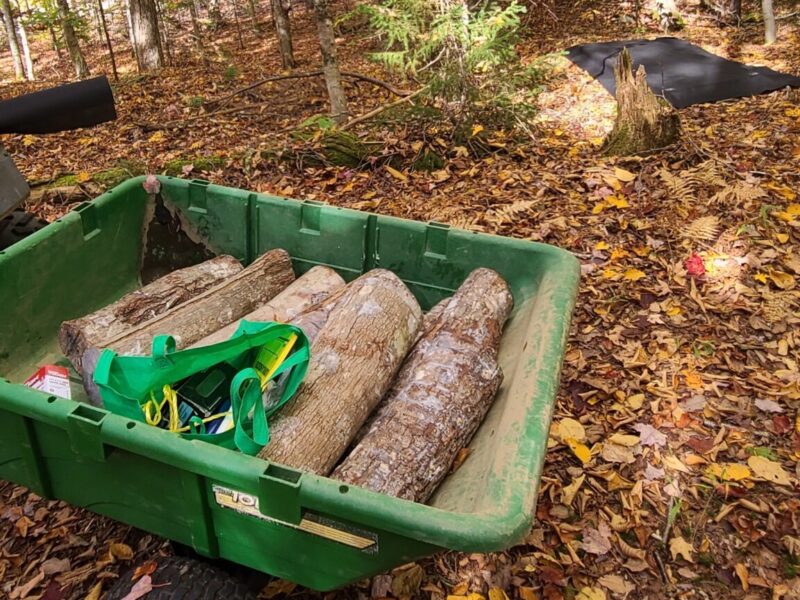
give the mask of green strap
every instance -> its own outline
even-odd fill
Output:
[[[234,441],[237,448],[242,452],[249,455],[255,455],[268,443],[269,435],[266,413],[263,409],[259,374],[254,368],[247,368],[238,372],[231,383],[231,403],[235,429],[234,434]],[[251,412],[253,413],[252,422],[252,436],[247,432]]]
[[[297,369],[289,375],[290,378],[282,394],[279,402],[277,403],[266,412],[266,416],[269,417],[282,407],[294,394],[302,380],[305,374],[305,369]],[[273,375],[273,380],[286,370],[291,369],[308,361],[309,355],[309,350],[307,345],[305,345],[289,355],[278,367]]]
[[[169,335],[158,335],[153,338],[152,345],[152,351],[151,353],[153,357],[162,358],[176,351],[176,344],[173,336]]]

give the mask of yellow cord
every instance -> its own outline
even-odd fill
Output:
[[[297,334],[291,334],[277,355],[271,365],[265,373],[255,368],[259,375],[261,390],[264,391],[267,387],[269,381],[276,370],[284,361],[290,352],[297,339]]]

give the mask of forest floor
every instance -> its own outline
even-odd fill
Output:
[[[545,599],[656,598],[800,598],[800,369],[800,199],[800,91],[787,91],[680,110],[684,134],[676,146],[642,157],[607,159],[597,151],[614,115],[615,100],[581,70],[558,58],[540,97],[540,120],[532,141],[517,145],[496,134],[491,140],[493,152],[479,158],[431,132],[417,139],[390,120],[357,130],[398,156],[395,169],[327,167],[261,157],[287,140],[286,129],[326,109],[324,86],[315,78],[274,82],[230,102],[271,102],[266,108],[196,120],[179,129],[145,130],[136,123],[160,123],[201,114],[198,98],[218,98],[245,84],[280,72],[273,40],[246,29],[242,51],[231,27],[216,38],[208,71],[186,47],[175,54],[175,65],[150,78],[132,75],[128,55],[117,91],[119,121],[89,130],[48,136],[9,136],[3,140],[31,181],[78,184],[90,197],[120,173],[165,172],[246,188],[549,243],[572,251],[582,261],[582,277],[533,528],[523,543],[505,552],[472,555],[446,553],[331,594],[327,598],[399,596]],[[81,599],[99,591],[134,562],[170,552],[163,540],[57,501],[46,501],[18,486],[0,482],[0,597]],[[637,32],[617,16],[618,6],[574,2],[536,10],[521,49],[527,59],[581,42],[661,35],[655,28]],[[687,27],[676,34],[722,56],[800,74],[800,28],[796,19],[780,20],[780,42],[765,48],[759,23],[726,29],[690,10]],[[318,58],[310,16],[299,6],[294,16],[300,71],[316,69]],[[365,57],[365,41],[357,34],[344,34],[340,47],[345,69],[387,77]],[[383,89],[361,82],[348,86],[352,106],[364,112],[395,98]],[[407,169],[421,144],[446,157],[445,166],[431,173]],[[317,595],[277,581],[264,589],[264,598]],[[71,207],[53,197],[31,208],[50,220]],[[50,80],[66,79],[69,70],[48,53]],[[26,84],[0,85],[0,98],[34,88]],[[92,48],[96,72],[105,67],[103,48]],[[777,13],[791,12],[790,3],[778,3]]]

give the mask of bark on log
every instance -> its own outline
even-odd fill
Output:
[[[265,304],[242,318],[249,321],[269,321],[285,323],[292,322],[309,308],[316,307],[329,298],[335,291],[344,287],[345,281],[332,269],[322,265],[314,267]],[[190,347],[205,346],[221,342],[230,338],[239,326],[240,322],[236,321],[194,343]],[[309,341],[313,341],[312,337],[307,334]]]
[[[295,279],[289,255],[283,249],[275,249],[264,254],[240,272],[188,301],[155,318],[141,324],[106,342],[102,347],[94,345],[87,348],[82,359],[82,371],[84,386],[93,403],[100,404],[99,392],[92,379],[99,355],[105,346],[123,355],[146,355],[150,353],[153,336],[161,334],[173,335],[178,349],[185,348],[209,334],[253,311],[256,306],[269,300],[286,288]]]
[[[70,360],[77,372],[81,373],[81,361],[83,354],[89,346],[105,347],[109,341],[131,329],[187,301],[241,271],[243,266],[232,256],[221,256],[196,265],[175,271],[147,285],[124,296],[112,304],[83,317],[62,323],[59,333],[59,341],[62,352]]]
[[[608,155],[632,155],[665,147],[676,141],[680,132],[680,119],[677,113],[666,100],[655,95],[647,83],[644,67],[640,65],[635,74],[633,73],[631,56],[626,47],[620,54],[614,69],[616,84],[617,114],[614,127],[604,143],[603,152]]]
[[[272,461],[308,472],[324,475],[330,472],[347,448],[354,436],[385,393],[413,342],[421,322],[421,309],[410,291],[396,275],[384,270],[373,270],[351,283],[334,309],[311,349],[311,360],[306,378],[296,396],[277,416],[271,427],[271,441],[258,456]]]
[[[448,472],[459,451],[468,444],[492,403],[503,375],[497,362],[497,354],[503,326],[513,305],[513,300],[507,284],[497,273],[488,269],[478,269],[472,273],[436,317],[426,321],[429,326],[404,363],[397,378],[366,435],[331,476],[335,479],[389,495],[424,503]]]

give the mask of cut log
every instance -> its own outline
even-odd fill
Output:
[[[342,299],[349,287],[345,286],[338,289],[327,298],[321,302],[311,307],[291,320],[290,323],[302,329],[309,341],[312,345],[327,322],[331,313]]]
[[[309,472],[324,475],[330,472],[347,448],[354,436],[385,393],[416,336],[422,317],[421,309],[410,291],[396,275],[384,270],[372,270],[348,285],[342,297],[331,313],[311,349],[311,359],[306,377],[295,398],[279,412],[270,427],[270,442],[258,456],[271,461]]]
[[[94,370],[103,347],[110,348],[122,355],[145,355],[150,354],[153,336],[164,334],[172,335],[178,349],[187,347],[224,326],[237,320],[272,298],[283,290],[295,279],[289,255],[283,249],[275,249],[264,254],[237,274],[188,301],[157,317],[128,330],[101,346],[93,345],[88,347],[82,358],[82,371],[84,386],[92,402],[101,406],[99,391],[93,380]]]
[[[265,304],[243,317],[244,320],[258,322],[276,322],[287,323],[292,321],[311,307],[316,307],[329,298],[335,291],[344,287],[345,283],[339,274],[331,268],[319,265],[314,267]],[[234,334],[239,325],[239,321],[232,323],[194,343],[190,347],[207,346],[227,340]],[[313,341],[311,336],[308,341]]]
[[[81,362],[83,354],[89,346],[104,347],[107,342],[129,330],[187,301],[241,271],[243,266],[232,256],[221,256],[196,265],[175,271],[147,285],[124,296],[114,303],[81,318],[63,322],[59,332],[59,341],[62,352],[70,360],[77,372],[81,372]]]
[[[379,409],[369,431],[331,476],[341,481],[393,496],[424,503],[448,472],[459,451],[467,445],[488,411],[502,380],[502,373],[496,359],[503,326],[514,303],[506,282],[491,269],[478,269],[471,274],[436,317],[425,321],[428,327],[404,363],[394,384]]]
[[[666,100],[655,95],[647,83],[644,67],[640,65],[634,75],[630,53],[625,47],[620,54],[614,69],[616,84],[617,114],[614,126],[604,143],[603,152],[609,155],[631,155],[663,148],[676,141],[680,132],[680,119],[677,113]]]

